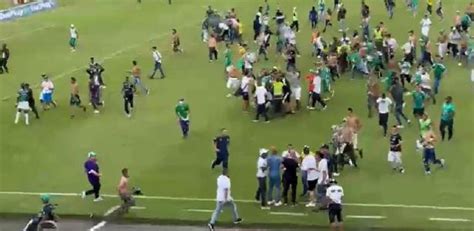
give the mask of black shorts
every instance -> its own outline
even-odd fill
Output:
[[[418,116],[422,117],[420,116],[424,115],[424,108],[414,108],[413,110],[413,114],[414,116]]]
[[[387,125],[388,121],[389,113],[379,113],[379,125]]]
[[[314,191],[316,187],[318,179],[314,179],[316,180],[307,181],[308,189],[310,191]]]
[[[70,106],[79,106],[81,105],[81,101],[79,95],[71,95],[70,100]]]
[[[336,204],[332,203],[333,204],[329,204],[328,209],[328,215],[330,224],[332,224],[336,222],[340,223],[343,221],[342,214],[342,207],[340,204]]]
[[[249,100],[249,96],[248,92],[242,92],[242,97],[244,101],[248,101]]]

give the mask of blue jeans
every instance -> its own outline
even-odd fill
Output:
[[[189,128],[189,120],[182,120],[180,119],[179,121],[183,136],[183,137],[187,137],[188,136]]]
[[[399,125],[402,125],[402,121],[401,118],[402,118],[406,121],[408,121],[408,119],[404,113],[403,110],[403,102],[399,103],[395,103],[395,117]]]
[[[301,177],[303,188],[303,193],[301,194],[305,195],[308,191],[307,175],[307,171],[303,171],[302,169],[301,173]]]
[[[133,85],[134,83],[135,87],[139,87],[140,88],[142,92],[147,93],[148,91],[148,90],[144,85],[140,78],[141,77],[138,77],[134,76],[133,79]]]
[[[279,202],[281,198],[281,193],[280,195],[281,189],[281,179],[279,175],[275,176],[269,176],[269,186],[268,197],[268,201],[272,201]],[[273,188],[275,188],[275,198],[273,198]]]
[[[150,77],[153,78],[155,75],[157,70],[158,71],[159,69],[162,78],[166,77],[165,76],[162,66],[163,65],[159,62],[155,62],[154,69]]]
[[[442,79],[438,78],[435,77],[434,80],[434,87],[433,85],[434,94],[438,94],[439,87],[440,85],[440,80]]]
[[[215,223],[225,206],[229,206],[230,207],[232,211],[233,221],[236,221],[239,217],[236,205],[235,204],[233,201],[229,201],[225,202],[221,201],[217,201],[215,210],[214,211],[211,218],[210,223],[214,225]]]

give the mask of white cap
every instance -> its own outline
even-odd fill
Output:
[[[265,153],[268,153],[268,150],[264,148],[260,148],[262,149],[259,149],[259,155],[261,155]]]

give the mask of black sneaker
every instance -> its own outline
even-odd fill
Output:
[[[237,218],[233,223],[235,224],[239,224],[243,222],[243,219],[242,218]]]
[[[363,157],[363,149],[359,149],[359,155],[362,160]]]
[[[208,225],[207,225],[210,231],[214,231],[215,229],[213,224],[208,223]]]

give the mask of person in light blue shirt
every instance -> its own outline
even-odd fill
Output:
[[[282,203],[280,199],[281,193],[281,166],[282,158],[279,156],[277,151],[275,147],[271,147],[271,155],[267,158],[268,174],[269,182],[268,201],[268,205],[273,205],[278,206],[282,205]],[[273,194],[274,189],[275,187],[275,194]],[[275,195],[275,197],[272,196]]]

